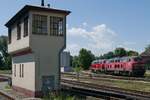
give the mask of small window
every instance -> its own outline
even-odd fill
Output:
[[[16,65],[14,65],[14,77],[16,77]]]
[[[123,65],[121,63],[121,68],[123,68]]]
[[[19,77],[20,76],[21,78],[21,73],[22,69],[21,68],[21,63],[19,67],[20,67]]]
[[[17,40],[21,39],[21,24],[22,23],[18,22],[17,27]]]
[[[117,65],[115,65],[115,68],[117,68]]]
[[[25,17],[24,20],[24,37],[28,36],[28,17]]]
[[[8,42],[10,45],[11,41],[11,37],[12,33],[10,32],[12,32],[11,28],[8,28]]]
[[[22,64],[22,73],[21,77],[24,77],[24,64]]]

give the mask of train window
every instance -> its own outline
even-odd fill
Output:
[[[128,59],[128,62],[132,61],[130,60],[132,59]]]
[[[123,65],[121,65],[121,68],[123,68]]]
[[[142,59],[138,57],[133,59],[135,60],[133,61],[142,61]]]

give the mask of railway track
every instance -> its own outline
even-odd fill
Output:
[[[64,84],[62,83],[71,84],[74,88],[75,86],[82,87],[84,89],[86,88],[92,90],[92,89],[96,91],[100,91],[99,90],[109,93],[107,92],[111,93],[107,95],[117,97],[119,98],[126,99],[128,98],[130,99],[141,100],[150,100],[150,93],[148,92],[143,92],[134,90],[130,90],[130,91],[127,89],[123,89],[121,88],[108,86],[95,84],[93,83],[89,83],[78,81],[65,79],[61,79],[61,83]]]
[[[101,74],[97,74],[93,73],[95,74],[83,73],[82,72],[81,77],[85,76],[83,77],[88,78],[99,79],[103,78],[116,79],[128,80],[141,81],[150,82],[150,78],[146,78],[142,77],[144,78],[138,77],[132,77],[118,76],[107,75]],[[75,74],[71,73],[60,73],[63,75],[70,75],[75,76]]]
[[[0,100],[16,100],[14,98],[10,97],[7,95],[1,92],[0,93]]]

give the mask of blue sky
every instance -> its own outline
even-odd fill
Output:
[[[45,4],[50,3],[52,8],[57,8],[70,10],[72,13],[68,16],[67,23],[67,50],[71,51],[72,55],[76,55],[80,49],[81,48],[83,47],[92,50],[93,53],[97,55],[110,51],[117,47],[123,47],[129,50],[135,50],[139,52],[142,52],[147,44],[150,44],[150,0],[45,0]],[[41,0],[1,0],[0,7],[1,7],[0,12],[0,34],[6,35],[7,33],[7,29],[4,25],[14,14],[26,4],[39,5]]]

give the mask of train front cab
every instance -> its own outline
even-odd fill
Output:
[[[132,60],[132,75],[135,76],[144,76],[144,74],[146,70],[145,71],[145,66],[143,60],[139,57],[134,57]]]
[[[90,70],[95,73],[97,73],[99,69],[99,61],[98,60],[94,60],[91,65]]]

